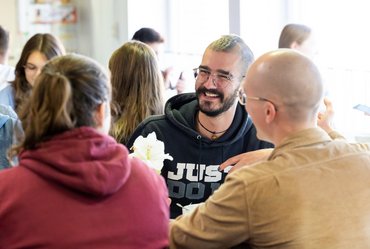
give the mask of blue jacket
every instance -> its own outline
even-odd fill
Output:
[[[21,129],[21,124],[15,112],[8,106],[0,104],[0,170],[6,168],[10,167],[9,161],[7,159],[7,151],[12,145],[17,143],[19,139],[23,134],[22,127]]]
[[[166,181],[169,192],[169,195],[172,200],[171,205],[171,218],[175,218],[183,212],[179,205],[185,205],[203,202],[224,182],[227,173],[218,171],[219,165],[230,157],[249,151],[272,147],[272,144],[258,140],[256,136],[256,130],[250,118],[241,105],[238,105],[232,125],[221,137],[216,140],[211,140],[200,135],[195,129],[196,121],[195,117],[198,111],[198,103],[194,93],[187,93],[174,96],[166,103],[164,115],[151,116],[142,122],[135,131],[127,143],[127,147],[131,148],[136,138],[141,135],[146,136],[155,130],[158,139],[164,142],[165,146],[165,153],[169,153],[174,159],[173,161],[165,160],[161,173]]]
[[[9,106],[14,109],[16,109],[15,108],[14,89],[13,89],[12,85],[8,84],[7,86],[0,90],[0,103],[1,105],[5,105]]]

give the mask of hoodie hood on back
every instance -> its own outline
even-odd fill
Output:
[[[106,135],[101,134],[93,128],[87,127],[80,127],[55,136],[52,139],[42,143],[35,150],[26,150],[21,153],[19,157],[20,161],[20,166],[24,166],[41,177],[81,192],[97,196],[103,196],[111,194],[115,192],[122,187],[129,177],[131,170],[131,161],[128,156],[128,151],[124,146],[116,143],[114,139]]]

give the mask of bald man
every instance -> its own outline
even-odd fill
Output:
[[[329,132],[317,127],[318,109],[323,96],[323,88],[321,78],[317,68],[308,58],[292,50],[281,49],[264,54],[252,64],[243,83],[238,99],[251,116],[257,129],[257,137],[273,143],[276,147],[266,160],[240,169],[228,175],[224,184],[203,204],[199,206],[191,213],[179,217],[170,225],[170,248],[229,248],[236,245],[246,248],[332,248],[340,249],[349,248],[370,248],[370,144],[349,144],[328,126],[324,128]]]

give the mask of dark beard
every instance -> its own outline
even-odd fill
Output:
[[[208,116],[213,117],[215,117],[225,112],[231,108],[235,102],[236,97],[237,99],[238,93],[238,89],[236,89],[232,95],[228,98],[225,98],[224,94],[214,89],[207,90],[207,89],[203,87],[199,87],[196,92],[197,99],[199,108],[201,112],[202,112]],[[201,105],[199,102],[199,95],[203,94],[206,92],[218,95],[221,101],[222,106],[218,109],[210,110],[211,103],[207,102],[205,102]]]

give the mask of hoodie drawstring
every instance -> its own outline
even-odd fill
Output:
[[[197,177],[198,187],[199,189],[200,175],[200,165],[202,158],[202,144],[201,137],[202,139],[201,135],[197,135],[197,139],[199,143],[199,153],[198,162],[196,166],[197,173]]]

